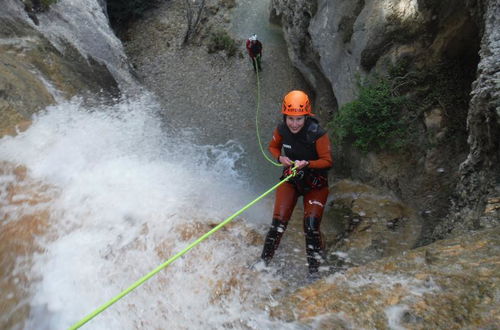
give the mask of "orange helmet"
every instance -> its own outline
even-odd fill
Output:
[[[286,115],[293,116],[313,115],[311,112],[311,106],[308,95],[302,91],[295,90],[290,92],[284,97],[282,107],[282,113]]]

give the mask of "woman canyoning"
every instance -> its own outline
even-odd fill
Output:
[[[277,188],[276,192],[272,222],[266,237],[261,257],[267,267],[279,245],[282,236],[285,231],[299,196],[303,196],[304,213],[303,218],[303,228],[305,235],[306,253],[310,276],[317,279],[319,267],[323,259],[324,249],[324,244],[320,230],[322,216],[329,192],[327,174],[333,163],[331,152],[331,147],[328,135],[313,116],[310,101],[308,95],[302,91],[296,90],[290,92],[284,97],[282,107],[283,120],[275,129],[269,145],[269,150],[274,157],[284,167],[282,179],[290,174],[294,167],[298,174]]]

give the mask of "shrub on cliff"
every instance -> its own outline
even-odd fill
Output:
[[[58,1],[59,0],[22,0],[23,3],[27,12],[43,12],[49,10],[50,6]]]
[[[44,10],[48,10],[49,7],[53,4],[57,2],[57,0],[41,0],[39,1],[34,1],[35,3],[39,3],[43,11]]]
[[[210,33],[210,39],[208,45],[208,52],[211,53],[224,50],[228,57],[235,55],[237,51],[237,47],[236,42],[226,31],[222,30],[218,30]]]
[[[359,83],[359,95],[357,99],[342,106],[337,114],[328,125],[332,129],[335,139],[338,143],[352,142],[354,146],[364,152],[372,151],[391,150],[397,150],[402,148],[406,144],[407,131],[407,127],[402,115],[402,109],[404,108],[406,101],[405,97],[399,96],[394,94],[387,78],[378,77],[373,80]]]

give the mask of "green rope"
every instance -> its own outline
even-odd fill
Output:
[[[236,217],[259,201],[260,200],[285,182],[292,177],[296,175],[296,167],[293,167],[292,173],[261,195],[232,215],[212,229],[187,246],[186,248],[179,252],[162,264],[157,267],[149,273],[138,280],[129,287],[107,302],[99,307],[69,328],[71,330],[79,328],[99,314],[126,295],[149,279],[157,273],[180,257],[231,221]]]
[[[256,117],[256,133],[260,149],[265,158],[273,165],[281,167],[283,165],[274,161],[267,155],[263,149],[261,139],[260,137],[259,124],[260,100],[260,80],[259,75],[258,64],[255,58],[251,59],[253,60],[256,70],[257,80],[257,96]]]

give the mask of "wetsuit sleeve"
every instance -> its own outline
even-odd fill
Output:
[[[315,143],[316,149],[318,156],[318,160],[311,160],[309,164],[309,168],[322,169],[329,168],[333,165],[333,161],[331,153],[331,145],[329,139],[328,134],[324,134],[324,135],[317,139]]]
[[[281,155],[282,143],[282,136],[278,133],[278,128],[275,128],[272,139],[269,144],[268,148],[269,152],[273,155],[274,159],[278,160],[280,155]]]

